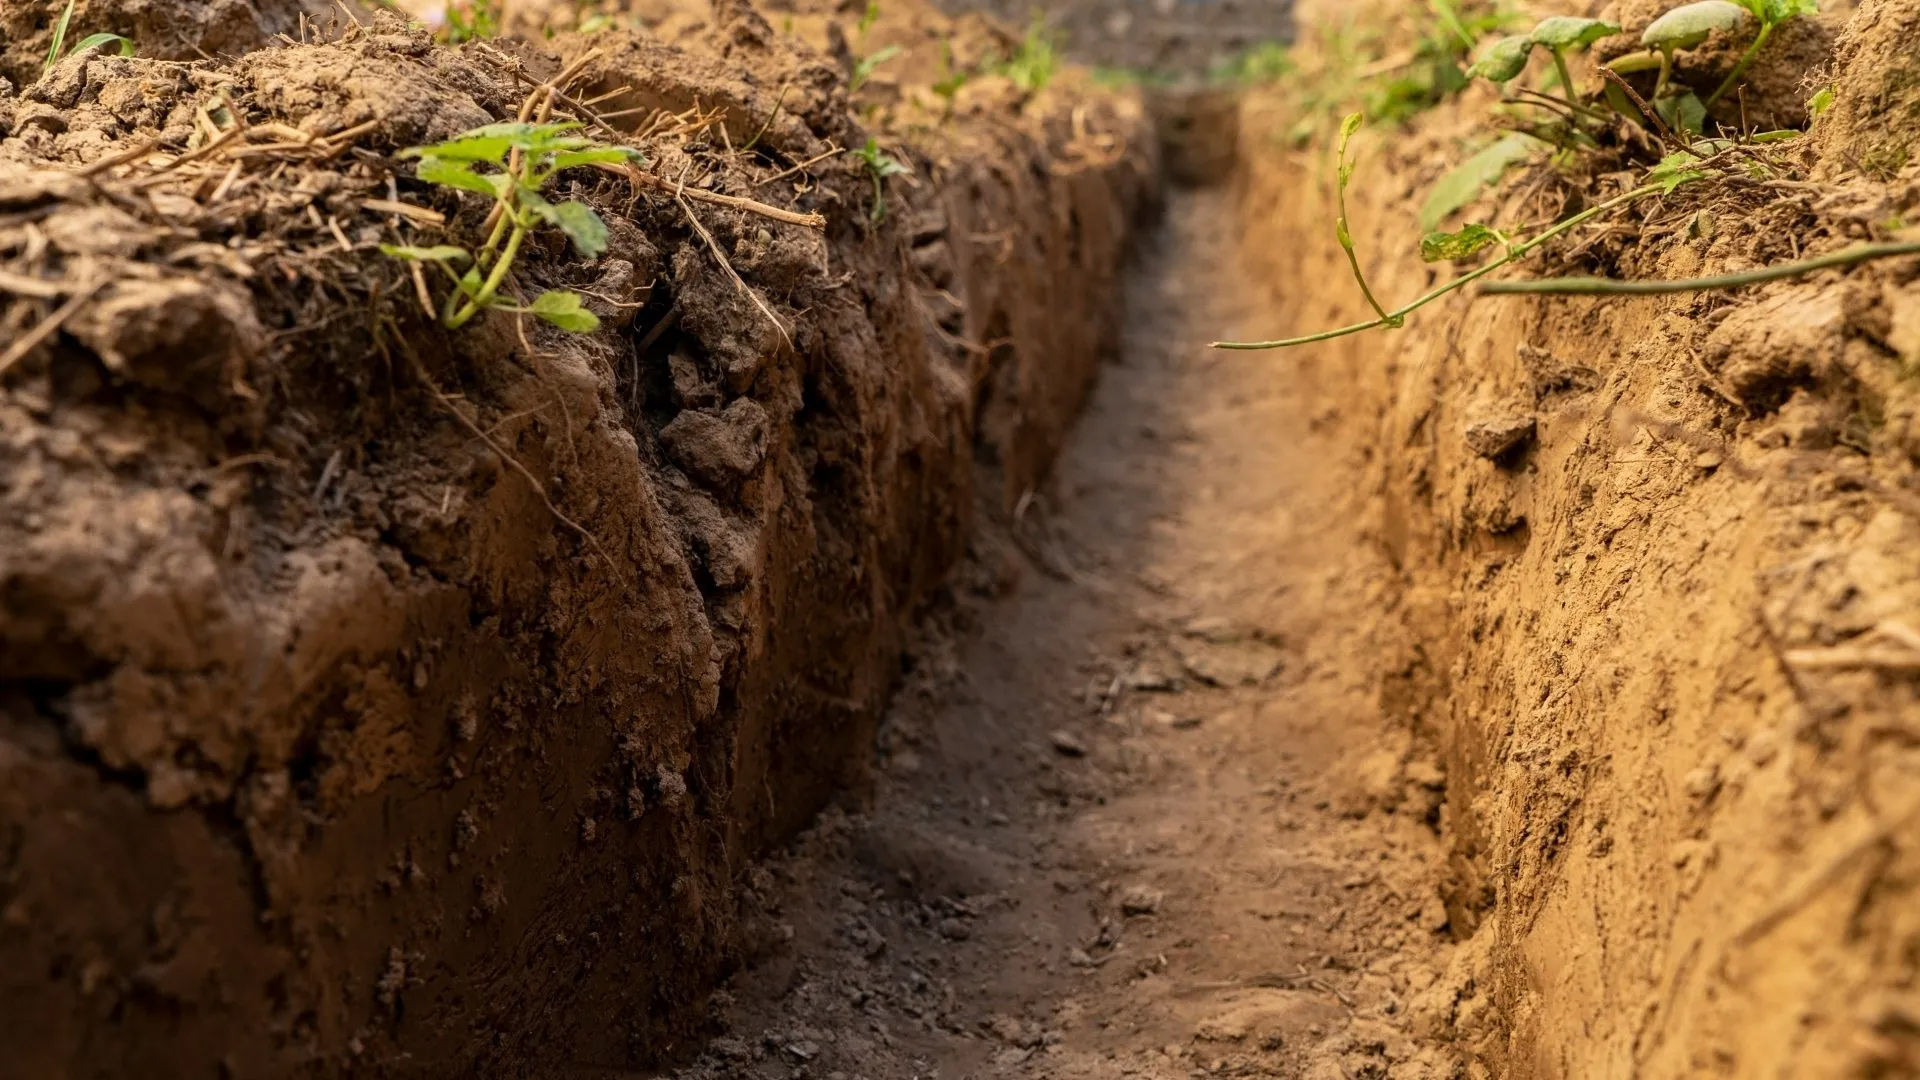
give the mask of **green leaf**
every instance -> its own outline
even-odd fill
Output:
[[[1496,83],[1504,83],[1510,81],[1522,73],[1535,42],[1531,37],[1524,35],[1514,35],[1499,39],[1468,69],[1467,74],[1471,77],[1484,78]]]
[[[589,333],[597,330],[601,324],[598,317],[584,308],[580,295],[569,290],[549,290],[537,297],[527,310],[540,318],[564,330],[580,333]]]
[[[1451,261],[1469,258],[1487,247],[1506,241],[1503,233],[1479,224],[1470,224],[1455,233],[1430,232],[1422,238],[1420,247],[1422,259],[1427,262]]]
[[[1828,85],[1820,89],[1805,103],[1810,119],[1816,121],[1834,104],[1834,91],[1832,86]]]
[[[1815,14],[1818,10],[1818,0],[1736,0],[1739,4],[1758,18],[1769,24],[1776,24],[1798,16]]]
[[[423,157],[416,168],[416,176],[423,181],[448,187],[471,191],[497,198],[505,193],[511,181],[505,173],[485,175],[473,171],[471,165],[434,156]]]
[[[556,151],[581,149],[592,145],[591,139],[563,134],[583,126],[578,121],[547,124],[505,123],[487,125],[469,130],[446,142],[401,150],[400,157],[437,157],[451,160],[500,163],[513,148],[532,154]]]
[[[1583,49],[1604,38],[1619,34],[1622,28],[1615,24],[1596,19],[1567,16],[1555,16],[1542,20],[1532,31],[1531,38],[1535,43],[1557,50]]]
[[[1687,93],[1663,98],[1654,102],[1656,110],[1669,127],[1676,131],[1685,131],[1695,135],[1703,133],[1706,116],[1705,106],[1695,94]]]
[[[1515,133],[1506,136],[1475,154],[1441,178],[1430,191],[1419,215],[1419,226],[1423,232],[1432,232],[1451,215],[1477,198],[1485,187],[1497,181],[1508,168],[1527,159],[1536,150],[1537,141],[1527,136]]]
[[[875,70],[882,64],[899,55],[904,50],[896,45],[889,45],[861,60],[855,65],[849,85],[849,91],[857,91],[869,80]]]
[[[545,221],[563,230],[579,253],[589,258],[596,257],[605,251],[608,238],[607,227],[597,213],[584,203],[572,200],[555,204],[523,189],[518,197],[520,201]]]
[[[1643,44],[1657,49],[1668,50],[1690,48],[1703,42],[1716,30],[1731,30],[1742,25],[1751,15],[1746,9],[1728,0],[1698,0],[1667,12],[1647,27],[1640,38]]]
[[[54,25],[50,46],[43,67],[43,72],[51,70],[61,57],[65,36],[68,30],[77,0],[68,0]]]
[[[1663,194],[1669,194],[1680,186],[1706,177],[1709,171],[1698,167],[1702,159],[1687,151],[1678,151],[1665,157],[1660,163],[1648,171],[1646,178],[1649,182],[1661,185]]]
[[[556,172],[564,169],[593,164],[634,161],[645,162],[645,156],[640,151],[622,147],[597,147],[588,149],[566,151],[553,154],[549,171]]]
[[[384,254],[393,257],[414,261],[437,262],[461,262],[471,258],[470,253],[464,248],[448,245],[422,247],[418,246],[381,244],[378,249]]]
[[[76,55],[105,44],[118,43],[118,54],[123,57],[131,57],[134,53],[134,43],[130,38],[117,34],[105,32],[90,34],[74,45],[68,55]]]

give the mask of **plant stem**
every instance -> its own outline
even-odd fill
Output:
[[[1880,243],[1857,245],[1822,256],[1741,273],[1694,279],[1629,281],[1583,277],[1497,282],[1484,287],[1483,292],[1494,294],[1631,295],[1650,295],[1734,288],[1797,276],[1825,269],[1896,256],[1920,254],[1920,243]]]
[[[1740,77],[1744,75],[1768,39],[1776,23],[1768,22],[1763,24],[1755,39],[1744,52],[1733,70],[1713,93],[1703,103],[1707,109],[1711,109],[1714,104],[1732,88]]]
[[[494,264],[491,272],[479,291],[458,311],[445,321],[448,329],[457,329],[488,306],[502,284],[522,242],[527,233],[527,227],[515,215],[513,220],[512,229],[504,248]]]
[[[1578,94],[1563,53],[1558,49],[1550,49],[1556,71],[1560,80],[1562,88],[1568,99],[1576,99]]]
[[[1261,350],[1296,346],[1349,335],[1380,327],[1393,325],[1421,307],[1523,257],[1535,248],[1593,218],[1649,194],[1662,190],[1662,185],[1651,184],[1630,191],[1572,216],[1530,240],[1509,249],[1506,255],[1478,269],[1439,286],[1402,307],[1375,320],[1302,337],[1260,342],[1212,342],[1209,347],[1235,350]]]
[[[1660,64],[1654,92],[1651,96],[1651,101],[1658,101],[1667,85],[1671,75],[1672,59],[1671,50],[1662,48],[1660,52]]]

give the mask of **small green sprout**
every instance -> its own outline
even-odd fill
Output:
[[[1698,0],[1667,12],[1650,24],[1642,34],[1641,43],[1659,53],[1659,71],[1653,96],[1656,103],[1662,97],[1671,77],[1673,56],[1676,51],[1694,47],[1702,43],[1716,31],[1732,31],[1743,25],[1751,15],[1747,9],[1728,0]]]
[[[133,56],[134,51],[134,41],[122,35],[106,32],[99,32],[89,35],[73,45],[70,50],[64,50],[65,40],[75,9],[77,0],[68,0],[56,21],[50,45],[43,67],[43,75],[65,57],[81,53],[100,46],[117,43],[119,55],[123,57]]]
[[[1620,32],[1620,26],[1600,20],[1567,16],[1553,16],[1540,21],[1529,34],[1508,36],[1495,41],[1468,70],[1467,75],[1505,85],[1524,73],[1531,52],[1537,47],[1546,48],[1551,55],[1563,96],[1528,92],[1580,119],[1605,124],[1607,117],[1582,103],[1567,61],[1567,54],[1585,50],[1598,41]]]
[[[442,307],[441,320],[450,329],[456,329],[489,308],[528,312],[568,331],[589,332],[597,328],[599,320],[582,306],[578,295],[566,290],[549,290],[524,309],[503,303],[498,295],[528,233],[544,223],[561,229],[581,255],[594,258],[605,250],[608,235],[605,223],[587,204],[577,201],[549,202],[540,190],[558,171],[581,166],[641,160],[638,151],[600,144],[574,132],[579,122],[541,124],[501,123],[473,129],[443,143],[403,150],[400,156],[419,159],[416,176],[427,183],[488,196],[498,204],[497,221],[478,255],[452,245],[428,247],[381,245],[382,252],[392,257],[437,266],[452,280],[453,288]],[[453,267],[471,263],[463,273]]]
[[[448,45],[498,37],[501,25],[501,0],[467,0],[467,2],[450,4],[444,9],[445,24],[439,35]]]
[[[1036,12],[1020,45],[1001,70],[1025,93],[1034,94],[1045,88],[1053,76],[1057,63],[1053,41],[1043,16]]]
[[[1832,85],[1827,85],[1820,89],[1810,97],[1806,103],[1806,108],[1810,121],[1817,122],[1832,106],[1835,100],[1834,89]]]
[[[884,182],[887,178],[898,175],[911,175],[911,169],[903,163],[882,151],[875,138],[869,136],[864,146],[852,152],[866,167],[872,179],[875,192],[874,206],[870,213],[870,220],[876,224],[883,222],[887,216]]]
[[[863,37],[877,21],[881,13],[880,5],[878,0],[869,0],[857,25],[857,34]]]
[[[861,60],[855,65],[849,84],[849,92],[856,92],[867,82],[878,67],[902,53],[903,49],[896,45],[889,45]]]

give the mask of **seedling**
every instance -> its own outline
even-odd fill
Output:
[[[457,44],[496,37],[499,33],[501,11],[500,0],[467,0],[466,3],[449,4],[445,10],[445,25],[440,35],[447,44]]]
[[[1545,47],[1551,57],[1563,95],[1535,94],[1577,119],[1604,124],[1607,118],[1581,102],[1579,92],[1567,62],[1570,53],[1586,50],[1598,41],[1621,32],[1620,26],[1600,20],[1567,16],[1553,16],[1540,21],[1529,34],[1509,36],[1495,41],[1468,70],[1468,76],[1483,78],[1504,86],[1523,74],[1533,49]],[[1542,105],[1538,101],[1524,104]]]
[[[874,206],[870,213],[870,219],[875,225],[883,222],[887,215],[884,183],[887,178],[897,175],[910,175],[911,171],[906,165],[881,150],[875,138],[870,136],[862,148],[853,152],[854,156],[863,163],[871,176],[875,192]]]
[[[587,204],[574,200],[549,202],[540,190],[558,171],[581,166],[641,160],[638,151],[601,144],[572,132],[582,125],[576,122],[540,124],[504,123],[475,128],[443,143],[404,150],[400,156],[419,159],[416,175],[425,182],[488,196],[497,202],[497,220],[478,254],[453,245],[426,247],[381,245],[388,256],[438,266],[454,283],[441,311],[442,323],[455,330],[483,311],[494,308],[529,313],[565,330],[588,333],[598,328],[598,318],[583,307],[579,295],[567,290],[548,290],[523,309],[503,302],[499,294],[528,233],[545,223],[563,230],[578,253],[591,259],[606,250],[607,227]],[[453,268],[470,263],[463,272]]]
[[[1508,245],[1505,254],[1476,269],[1432,289],[1399,308],[1387,311],[1376,301],[1363,279],[1360,284],[1376,314],[1375,319],[1305,336],[1258,342],[1213,342],[1210,347],[1237,350],[1259,350],[1291,347],[1343,337],[1371,330],[1402,327],[1407,316],[1438,299],[1520,259],[1547,242],[1584,223],[1649,195],[1669,191],[1677,185],[1709,174],[1705,168],[1679,168],[1659,181],[1646,183],[1562,220],[1524,242],[1484,226],[1470,225],[1455,234],[1435,234],[1423,238],[1422,249],[1441,258],[1467,257],[1497,242]],[[1336,234],[1358,279],[1359,273],[1345,213],[1344,190],[1351,171],[1345,160],[1345,143],[1361,124],[1357,116],[1349,116],[1343,125],[1340,156],[1340,209]]]
[[[1790,19],[1818,13],[1818,0],[1739,0],[1742,5],[1761,21],[1761,27],[1754,40],[1742,54],[1735,67],[1703,104],[1709,109],[1736,85],[1754,61],[1776,28]]]
[[[99,32],[89,35],[78,42],[69,50],[63,51],[65,40],[76,5],[77,0],[68,0],[56,21],[48,53],[43,66],[43,75],[54,67],[62,58],[103,45],[117,43],[119,55],[124,57],[133,56],[135,43],[129,38],[115,33]]]
[[[855,65],[849,84],[849,92],[856,92],[867,82],[878,67],[902,53],[902,48],[896,45],[889,45],[861,60]]]
[[[878,0],[869,0],[857,24],[857,34],[863,38],[877,21],[880,16],[881,10]]]
[[[1020,45],[1001,71],[1025,93],[1032,94],[1044,89],[1053,76],[1057,62],[1052,38],[1043,16],[1036,12]]]

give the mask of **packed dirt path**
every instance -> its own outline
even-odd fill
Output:
[[[930,633],[883,730],[875,785],[856,813],[835,811],[755,878],[758,954],[720,997],[726,1031],[682,1077],[962,1078],[967,1077],[1414,1077],[1452,1073],[1408,1032],[1409,1006],[1443,966],[1446,916],[1434,888],[1441,856],[1432,828],[1440,778],[1382,718],[1379,669],[1398,648],[1375,630],[1394,581],[1366,533],[1367,499],[1351,486],[1356,449],[1321,436],[1284,361],[1207,352],[1207,338],[1263,330],[1261,297],[1234,274],[1236,230],[1221,192],[1176,193],[1131,282],[1123,357],[1105,373],[1047,491],[1030,499],[1012,532],[987,530],[962,597]]]

